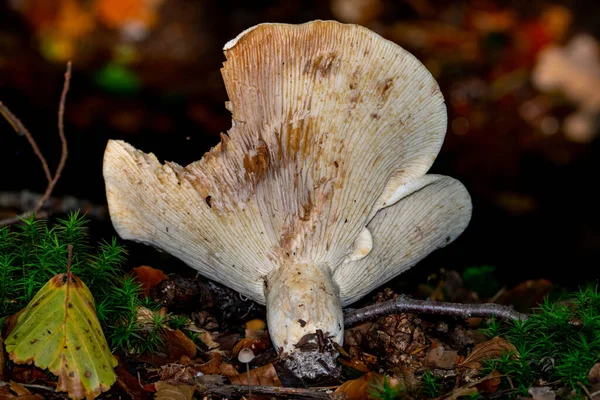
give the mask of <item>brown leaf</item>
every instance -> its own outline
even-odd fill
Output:
[[[192,384],[197,373],[193,365],[185,365],[178,363],[172,363],[165,365],[161,366],[161,369],[159,373],[160,377],[160,381],[168,383],[172,385]]]
[[[186,356],[191,358],[195,357],[197,349],[196,344],[181,331],[167,328],[164,332],[165,339],[165,343],[169,353],[170,358],[175,361],[179,360],[182,356]]]
[[[425,366],[430,368],[445,369],[452,369],[456,366],[457,351],[453,350],[446,350],[443,345],[436,341],[435,341],[429,349],[423,362]]]
[[[502,294],[496,301],[498,304],[510,305],[514,306],[515,310],[522,312],[529,312],[534,307],[542,303],[548,293],[552,290],[554,285],[549,281],[545,279],[540,279],[538,280],[528,280],[521,283],[512,289]]]
[[[155,383],[156,391],[155,395],[155,399],[166,400],[192,400],[194,392],[194,387],[187,385],[172,385],[165,382],[160,381]]]
[[[488,375],[488,379],[487,379],[476,386],[480,393],[496,393],[501,383],[501,373],[495,370]]]
[[[491,358],[497,358],[501,357],[503,353],[512,353],[517,354],[516,348],[510,343],[500,337],[497,337],[485,342],[477,344],[467,358],[458,365],[461,367],[476,369],[481,369],[483,360]]]
[[[384,381],[384,376],[373,372],[370,372],[357,379],[347,381],[340,386],[335,390],[334,394],[344,394],[347,400],[355,400],[374,399],[379,397],[374,397],[371,393],[374,385],[382,386]],[[395,377],[388,377],[389,385],[392,387],[398,386],[399,382]]]
[[[211,359],[207,362],[203,364],[196,366],[197,371],[205,375],[213,375],[220,374],[220,372],[222,361],[222,354],[218,352],[210,352]]]
[[[590,384],[595,384],[600,383],[600,363],[596,363],[590,370],[588,374],[588,378],[590,382]]]
[[[168,276],[161,270],[153,268],[149,266],[142,266],[133,268],[137,281],[141,283],[145,295],[149,297],[150,290],[160,282],[163,280],[168,279]]]
[[[277,375],[277,373],[272,363],[270,363],[264,366],[250,370],[250,385],[277,386],[282,386],[282,385]],[[248,385],[248,375],[246,371],[236,376],[227,376],[233,385]]]
[[[340,363],[345,366],[365,373],[370,372],[373,366],[377,364],[377,357],[373,355],[363,352],[361,348],[357,346],[350,346],[349,352],[345,352],[343,348],[337,350],[345,357],[340,357],[339,360]]]
[[[469,396],[478,393],[477,387],[484,382],[491,379],[495,380],[500,377],[494,371],[486,376],[469,383],[463,386],[456,388],[450,393],[443,397],[442,400],[454,400],[464,396]]]
[[[194,329],[190,329],[194,332],[197,333],[198,338],[202,341],[203,344],[207,346],[209,350],[212,350],[217,348],[221,345],[220,344],[213,340],[212,334],[208,331],[204,329],[195,327]]]
[[[150,398],[150,394],[141,386],[137,378],[132,375],[121,362],[119,359],[119,365],[115,368],[115,372],[117,376],[117,384],[121,389],[125,393],[130,396],[134,400],[146,400]]]
[[[370,330],[373,324],[372,322],[368,322],[351,328],[344,331],[344,347],[355,346],[361,346],[367,337]]]
[[[339,362],[344,366],[364,373],[370,372],[370,366],[362,360],[354,358],[348,360],[339,358]]]
[[[45,398],[38,394],[33,394],[26,388],[20,384],[10,380],[10,385],[0,387],[0,399],[4,399],[33,400],[42,400]]]
[[[265,349],[265,345],[263,341],[253,338],[244,338],[239,341],[232,349],[232,357],[237,357],[238,353],[243,349],[247,348],[251,349],[254,353],[256,355],[264,351]]]

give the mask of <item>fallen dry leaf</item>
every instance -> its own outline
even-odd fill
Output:
[[[141,385],[137,377],[133,376],[119,360],[119,365],[115,368],[115,372],[117,376],[117,380],[116,384],[121,388],[121,390],[131,397],[134,400],[146,400],[150,398],[150,393],[145,390]]]
[[[168,350],[170,359],[174,361],[180,360],[184,356],[191,358],[195,357],[197,351],[196,344],[181,331],[168,328],[164,330],[165,345]]]
[[[47,369],[58,377],[57,391],[67,391],[71,399],[93,398],[108,390],[117,379],[113,368],[118,364],[117,360],[111,353],[97,317],[92,294],[80,279],[68,272],[56,275],[45,284],[32,299],[18,319],[17,324],[5,341],[6,350],[11,360],[17,364],[33,363],[41,369]]]
[[[373,372],[370,372],[357,379],[347,381],[340,386],[335,390],[334,394],[344,394],[347,400],[353,400],[376,399],[381,398],[374,395],[373,390],[374,386],[383,386],[384,380],[384,376]],[[388,377],[388,380],[390,387],[395,387],[400,383],[395,377]]]
[[[361,348],[357,346],[351,346],[348,353],[342,348],[338,349],[343,357],[339,357],[339,362],[343,365],[349,368],[366,373],[371,371],[374,365],[376,365],[378,360],[376,356],[363,352]]]
[[[233,357],[237,357],[238,353],[243,349],[247,348],[251,349],[254,353],[256,355],[262,352],[266,349],[265,342],[259,339],[253,338],[243,338],[233,347],[231,355]]]
[[[203,344],[207,346],[209,350],[215,349],[221,346],[221,344],[214,341],[211,333],[205,329],[199,327],[193,323],[188,325],[185,329],[193,332],[197,333],[198,338],[203,342]]]
[[[136,279],[142,286],[143,291],[146,296],[149,296],[150,290],[160,282],[163,280],[168,279],[168,277],[162,270],[143,265],[139,267],[133,268],[134,274],[136,275]]]
[[[588,377],[590,384],[595,384],[600,383],[600,363],[596,363],[590,370],[588,374]]]
[[[529,280],[522,282],[512,289],[504,293],[496,299],[496,303],[507,305],[512,305],[516,311],[523,312],[529,312],[532,308],[541,304],[551,290],[553,289],[554,285],[549,280],[543,279],[537,280]]]
[[[507,353],[509,352],[517,355],[517,350],[512,344],[499,337],[494,338],[485,342],[477,344],[468,356],[458,365],[461,367],[476,369],[481,369],[483,360],[494,358],[500,358],[503,353]]]
[[[165,365],[161,366],[161,369],[159,373],[160,381],[168,383],[172,385],[191,384],[193,383],[196,376],[197,372],[193,364],[188,365],[184,365],[179,363],[172,363]]]
[[[278,386],[282,386],[281,382],[278,377],[275,369],[272,363],[267,364],[267,365],[250,370],[250,385]],[[248,385],[248,374],[244,371],[234,376],[228,376],[224,374],[231,382],[234,385]]]
[[[16,382],[10,380],[10,384],[5,386],[0,387],[0,399],[7,399],[30,400],[42,400],[45,398],[38,394],[32,394],[27,388]]]
[[[192,400],[195,389],[191,386],[187,385],[172,385],[165,382],[160,381],[155,383],[156,391],[155,395],[155,399],[166,400]]]
[[[501,378],[502,376],[500,372],[493,370],[488,376],[489,379],[487,379],[476,386],[480,393],[496,393],[501,383]]]
[[[209,361],[203,364],[201,364],[196,367],[198,371],[205,375],[212,375],[219,374],[223,358],[222,354],[218,352],[213,352],[209,354],[211,358]]]
[[[488,380],[492,379],[494,380],[499,378],[495,373],[497,371],[493,371],[492,373],[486,376],[469,383],[463,386],[456,388],[450,393],[443,397],[442,400],[455,400],[461,397],[466,396],[470,396],[475,394],[479,392],[477,386]]]

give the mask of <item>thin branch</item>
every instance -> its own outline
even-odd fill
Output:
[[[473,317],[489,317],[493,316],[504,319],[523,320],[527,319],[528,315],[518,312],[511,308],[502,305],[489,303],[481,304],[467,304],[444,302],[411,299],[400,295],[397,299],[375,304],[347,313],[344,322],[346,328],[353,326],[379,316],[393,313],[408,312],[422,314],[446,315],[463,319],[467,319]]]
[[[0,103],[0,111],[18,133],[26,136],[31,145],[42,164],[49,183],[43,195],[34,209],[12,218],[0,220],[0,226],[15,223],[21,219],[32,215],[37,215],[51,195],[57,182],[60,177],[65,165],[68,154],[68,150],[66,138],[64,132],[64,112],[67,94],[69,89],[71,76],[71,62],[67,62],[67,70],[65,73],[65,79],[59,105],[58,116],[58,131],[62,147],[60,160],[53,178],[51,175],[46,160],[41,153],[35,141],[31,135],[21,122],[7,107]]]
[[[0,101],[0,113],[11,125],[17,134],[21,136],[25,136],[27,140],[30,144],[34,152],[40,161],[46,177],[49,184],[52,180],[52,175],[48,166],[47,162],[45,158],[42,154],[37,144],[30,133],[19,119]]]
[[[52,181],[49,184],[38,204],[35,210],[39,211],[50,196],[64,168],[68,154],[67,141],[64,132],[64,113],[66,98],[70,85],[71,73],[71,64],[70,60],[67,64],[67,70],[65,73],[65,79],[59,105],[58,118],[58,131],[62,146],[61,153],[61,157]]]
[[[26,388],[37,389],[49,391],[54,392],[56,392],[56,388],[52,387],[42,386],[44,385],[33,384],[21,383],[17,383],[17,384]],[[0,387],[5,386],[11,386],[12,382],[10,382],[0,381]]]
[[[274,396],[278,398],[314,399],[331,399],[333,390],[332,388],[293,388],[273,386],[252,386],[252,393],[257,395],[268,396]],[[243,395],[248,393],[248,385],[225,385],[222,386],[201,390],[201,394],[206,395],[216,395],[230,397],[234,395]]]

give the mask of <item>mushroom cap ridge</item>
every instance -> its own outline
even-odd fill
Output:
[[[158,247],[178,257],[204,275],[228,286],[261,303],[265,302],[263,286],[265,278],[285,264],[313,263],[335,270],[351,252],[356,238],[381,206],[376,203],[382,195],[425,174],[440,150],[446,127],[446,113],[442,95],[433,77],[416,58],[395,44],[362,27],[329,21],[316,21],[300,25],[263,24],[246,31],[227,45],[222,73],[230,100],[227,105],[232,114],[232,127],[219,143],[200,160],[185,167],[172,163],[161,164],[152,154],[146,154],[121,141],[110,141],[105,152],[104,171],[111,220],[120,236]]]

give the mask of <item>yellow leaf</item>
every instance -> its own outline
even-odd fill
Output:
[[[70,273],[55,275],[35,296],[21,314],[15,327],[5,341],[6,349],[11,360],[18,364],[34,362],[39,368],[46,369],[58,376],[57,391],[66,391],[72,399],[88,398],[92,399],[108,389],[117,380],[113,369],[117,364],[117,360],[110,352],[96,314],[93,298],[89,290],[81,280]]]

